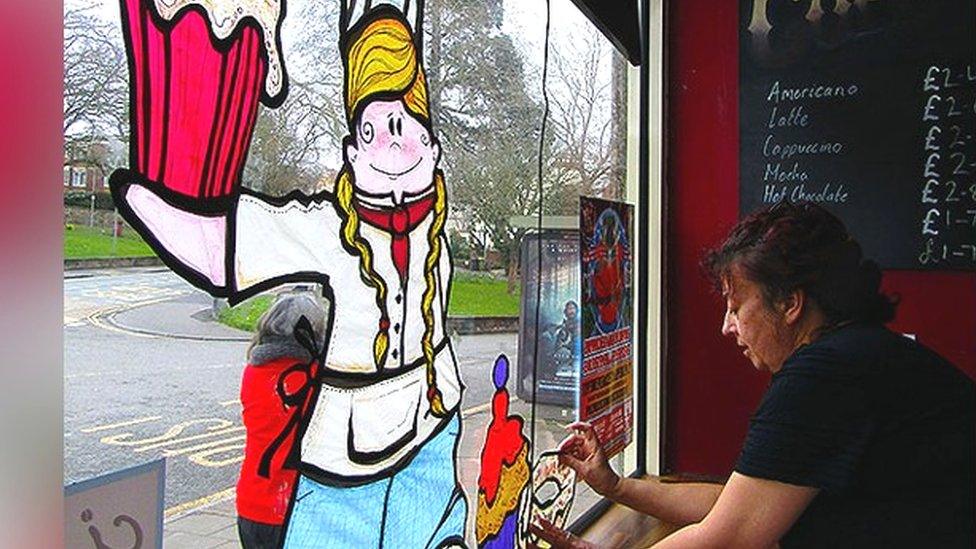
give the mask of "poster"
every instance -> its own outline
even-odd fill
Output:
[[[633,206],[617,202],[580,197],[580,262],[582,289],[581,305],[582,366],[579,384],[578,418],[593,425],[608,457],[617,454],[629,444],[633,436],[633,383],[632,330],[633,308],[633,260],[631,244],[633,240]]]
[[[518,395],[524,400],[533,400],[533,371],[537,370],[538,384],[535,390],[535,398],[539,402],[568,406],[575,405],[581,359],[579,308],[579,242],[576,232],[571,230],[546,230],[540,233],[526,235],[522,241],[520,263],[523,272],[521,292],[518,372],[519,376]],[[538,326],[538,367],[534,369],[536,332]],[[538,324],[535,317],[537,293],[539,297]],[[539,252],[542,256],[540,273]]]

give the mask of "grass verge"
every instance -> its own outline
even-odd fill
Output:
[[[113,239],[110,230],[93,228],[84,226],[70,225],[64,227],[64,259],[87,259],[121,257],[150,257],[155,255],[153,251],[133,229],[126,229],[121,237]]]
[[[465,317],[470,316],[495,316],[514,317],[519,315],[520,293],[518,287],[512,296],[507,293],[507,280],[503,278],[495,278],[489,275],[463,273],[454,275],[448,308],[448,315]]]
[[[261,315],[269,308],[273,301],[275,296],[267,294],[263,294],[254,297],[236,305],[222,310],[218,314],[218,320],[224,324],[239,329],[253,332]]]
[[[463,273],[454,275],[448,312],[448,316],[503,316],[514,317],[518,315],[519,307],[519,290],[513,295],[507,294],[507,280],[484,275]],[[257,296],[235,306],[222,310],[218,316],[220,322],[238,329],[254,331],[259,318],[274,300],[274,296],[266,294]]]

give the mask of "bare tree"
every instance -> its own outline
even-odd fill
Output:
[[[104,177],[124,161],[121,155],[114,153],[113,143],[126,142],[128,135],[128,83],[126,57],[119,24],[102,20],[94,14],[92,6],[67,8],[64,13],[63,76],[63,134],[65,145],[65,162],[71,172],[78,163],[98,168]]]
[[[306,86],[291,81],[288,99],[277,109],[269,109],[262,106],[252,138],[250,150],[243,177],[244,185],[272,195],[283,195],[297,189],[309,194],[315,192],[324,173],[318,164],[320,153],[318,145],[322,139],[329,136],[328,125],[316,107],[315,95]]]
[[[510,227],[509,221],[512,216],[535,213],[540,205],[536,182],[539,131],[542,115],[542,105],[529,94],[522,53],[502,28],[504,10],[501,0],[493,0],[469,4],[432,0],[427,3],[428,34],[425,39],[434,126],[443,144],[444,167],[452,194],[452,202],[465,233],[480,253],[492,248],[505,258],[510,292],[514,292],[517,283],[519,246],[523,230]]]
[[[124,139],[128,132],[128,83],[126,59],[119,24],[105,21],[92,14],[92,6],[66,9],[64,16],[64,46],[63,55],[64,69],[63,130],[66,139],[84,140],[96,136]]]
[[[623,130],[622,126],[614,124],[612,95],[614,82],[610,71],[611,48],[593,27],[588,26],[574,31],[575,40],[563,42],[552,51],[552,79],[550,85],[550,125],[555,140],[553,154],[549,162],[549,177],[559,182],[564,192],[550,198],[559,202],[555,209],[565,214],[577,214],[577,196],[581,194],[615,199],[618,192],[617,182],[613,181],[618,160],[614,132]]]
[[[428,35],[424,36],[435,126],[444,143],[445,167],[453,193],[453,205],[466,235],[479,250],[495,249],[505,257],[510,291],[517,284],[519,245],[524,231],[508,225],[512,216],[542,214],[547,215],[576,215],[580,193],[619,199],[624,173],[626,135],[621,116],[626,106],[624,78],[611,76],[622,67],[612,68],[613,51],[596,29],[586,22],[556,31],[549,46],[550,62],[547,90],[551,105],[545,141],[542,145],[543,179],[541,190],[537,181],[542,114],[541,93],[541,66],[526,64],[526,51],[516,45],[516,38],[502,30],[503,3],[495,0],[468,5],[440,0],[427,0]]]
[[[338,166],[341,162],[341,141],[347,131],[342,97],[343,79],[338,37],[338,2],[310,2],[297,5],[285,20],[282,33],[288,66],[289,88],[288,96],[280,107],[272,109],[261,106],[243,176],[243,185],[274,195],[282,195],[297,189],[309,194],[330,183],[335,172],[324,165]]]

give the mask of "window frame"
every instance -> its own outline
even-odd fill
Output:
[[[638,0],[640,16],[641,63],[639,67],[628,66],[627,91],[628,116],[627,173],[627,201],[635,204],[637,239],[636,255],[637,273],[635,288],[637,308],[635,313],[636,329],[634,356],[636,379],[634,441],[636,445],[636,465],[633,471],[626,471],[626,476],[633,478],[660,473],[664,449],[660,439],[666,419],[664,413],[666,409],[662,360],[665,350],[663,304],[664,210],[663,180],[665,151],[663,136],[665,110],[663,94],[663,81],[665,72],[664,37],[665,4],[663,0]],[[613,502],[604,497],[575,520],[568,529],[575,534],[582,533],[608,510]]]

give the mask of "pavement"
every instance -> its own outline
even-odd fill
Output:
[[[236,525],[236,510],[232,492],[228,497],[209,506],[198,509],[174,519],[168,520],[164,524],[163,546],[168,549],[198,549],[221,548],[236,548],[240,546]]]

